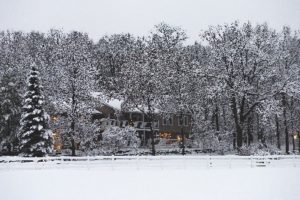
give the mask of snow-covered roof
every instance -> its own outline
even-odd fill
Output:
[[[101,114],[101,112],[96,109],[92,109],[91,112],[93,114]]]
[[[124,100],[122,100],[114,98],[109,97],[101,92],[92,92],[91,95],[92,97],[97,98],[99,99],[101,103],[110,107],[116,110],[121,111],[122,104],[124,103]],[[139,112],[139,113],[143,111],[147,111],[147,107],[139,106],[139,108],[133,108],[128,111],[133,112]],[[157,113],[161,112],[160,111],[159,109],[155,108],[154,112]]]
[[[106,104],[111,107],[118,110],[121,110],[121,106],[123,102],[123,101],[116,99],[112,99],[108,100],[105,104]]]
[[[117,99],[113,98],[111,98],[101,92],[92,92],[91,95],[92,97],[97,98],[99,99],[101,103],[113,108],[117,110],[121,110],[121,106],[124,101],[122,100]]]
[[[147,112],[148,111],[147,107],[138,106],[140,107],[138,108],[134,108],[129,111],[133,112]],[[154,113],[160,113],[160,110],[158,108],[154,108]]]

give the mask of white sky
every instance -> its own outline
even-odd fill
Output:
[[[179,26],[186,30],[189,37],[189,42],[199,39],[198,34],[210,25],[214,25],[228,23],[238,20],[242,22],[249,20],[254,23],[268,22],[273,28],[280,29],[284,25],[288,25],[295,29],[300,29],[300,0],[0,0],[0,30],[19,30],[28,31],[35,30],[46,32],[51,28],[61,28],[65,31],[77,30],[86,32],[96,41],[102,36],[106,34],[130,32],[135,35],[147,35],[154,26],[163,21],[171,25]]]

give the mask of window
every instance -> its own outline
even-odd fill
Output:
[[[168,121],[168,125],[173,125],[173,119],[172,115],[169,115]]]
[[[163,120],[163,125],[167,125],[167,119],[164,115]]]
[[[53,122],[57,122],[58,120],[58,116],[57,115],[53,115],[52,117],[51,115],[51,119]]]
[[[188,116],[184,116],[183,122],[184,124],[184,126],[188,126]]]
[[[125,121],[125,126],[124,127],[129,125],[129,123],[126,119]]]
[[[155,120],[154,124],[154,128],[159,128],[159,121]]]
[[[163,116],[163,125],[173,125],[173,118],[172,114],[167,114]]]
[[[178,125],[181,126],[188,126],[188,116],[183,116],[181,121],[181,116],[178,116]]]
[[[178,126],[182,126],[183,124],[183,119],[182,121],[181,116],[178,116]]]

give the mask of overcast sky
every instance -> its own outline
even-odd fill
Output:
[[[228,23],[238,20],[242,22],[249,21],[256,23],[267,22],[274,28],[279,29],[284,25],[288,25],[295,29],[300,29],[300,0],[0,0],[0,30],[19,30],[28,31],[35,30],[46,32],[51,28],[61,28],[65,31],[77,30],[86,32],[95,40],[106,34],[130,32],[136,35],[144,35],[148,34],[154,25],[163,21],[169,24],[182,27],[187,33],[190,38],[189,42],[200,39],[198,37],[200,31],[205,29],[210,25],[214,25]]]

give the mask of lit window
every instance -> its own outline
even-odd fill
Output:
[[[53,122],[57,122],[58,120],[58,116],[52,116],[51,118]]]
[[[177,141],[181,141],[182,139],[183,138],[179,135],[177,135]]]

